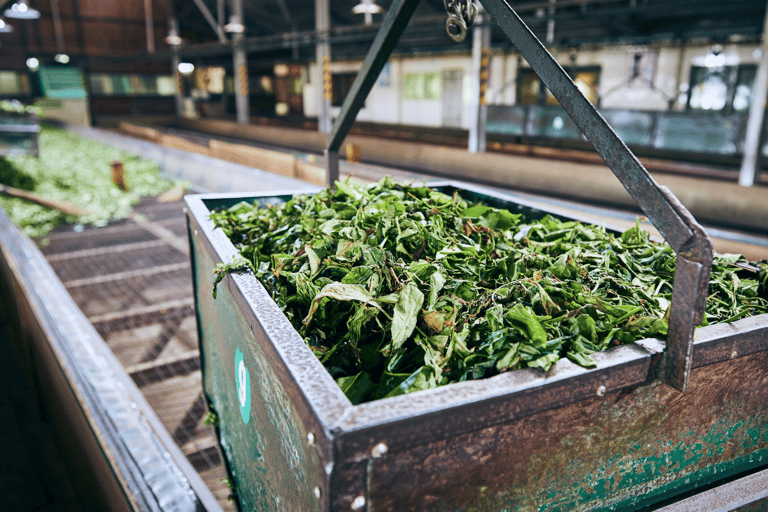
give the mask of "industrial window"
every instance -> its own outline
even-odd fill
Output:
[[[0,71],[0,95],[26,95],[30,94],[29,80],[27,74],[14,71]]]
[[[531,69],[520,69],[518,73],[517,88],[517,104],[559,105],[557,101],[549,91],[535,72]],[[575,84],[587,98],[594,104],[598,98],[598,90],[600,71],[600,67],[596,66],[588,67],[566,68],[566,70],[573,79]]]
[[[350,73],[337,73],[332,75],[332,97],[331,102],[332,106],[339,107],[342,105],[344,100],[351,89],[357,74],[355,71]]]
[[[438,100],[441,98],[442,86],[442,74],[438,72],[429,72],[425,73],[405,73],[403,79],[403,98],[410,100]]]
[[[746,111],[749,107],[751,100],[751,94],[757,68],[753,65],[742,65],[740,66],[720,66],[716,67],[692,66],[687,108],[691,110],[703,110],[728,112],[739,111]]]
[[[88,77],[91,94],[95,96],[132,96],[136,95],[153,96],[170,96],[176,94],[176,82],[174,77],[169,75],[121,74],[93,73]]]

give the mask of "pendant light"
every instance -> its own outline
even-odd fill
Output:
[[[40,12],[28,5],[28,0],[18,0],[9,8],[5,10],[4,15],[9,18],[22,19],[36,19],[40,18]]]

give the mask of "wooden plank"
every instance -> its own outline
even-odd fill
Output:
[[[264,149],[240,144],[235,144],[212,139],[209,143],[210,149],[209,156],[237,163],[265,171],[288,177],[295,177],[295,172],[296,158],[292,155],[281,152]]]

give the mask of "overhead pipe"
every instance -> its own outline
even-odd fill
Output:
[[[229,42],[221,26],[217,24],[217,23],[210,11],[207,7],[202,0],[194,0],[196,5],[216,34],[219,40],[223,44],[228,44]]]

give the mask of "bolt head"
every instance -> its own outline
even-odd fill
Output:
[[[373,448],[371,453],[373,458],[379,458],[384,455],[387,451],[388,449],[387,445],[383,443],[380,443],[373,447]]]

